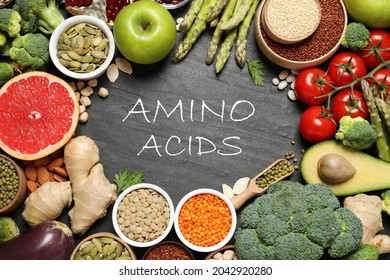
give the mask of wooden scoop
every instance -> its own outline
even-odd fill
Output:
[[[255,196],[258,196],[262,194],[267,190],[270,185],[279,181],[293,174],[294,170],[294,168],[291,172],[287,173],[263,188],[259,187],[256,183],[257,178],[258,178],[266,172],[277,164],[281,162],[287,162],[287,160],[285,159],[278,159],[250,180],[245,190],[239,194],[235,196],[230,199],[234,206],[236,210],[237,210],[250,199]]]

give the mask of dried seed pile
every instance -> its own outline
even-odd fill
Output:
[[[15,168],[10,161],[4,158],[0,157],[0,208],[2,208],[6,206],[15,198],[18,188],[19,183],[19,179]]]
[[[209,260],[238,260],[238,258],[234,250],[230,249],[228,249],[222,252],[218,252],[213,255]]]
[[[265,41],[270,48],[276,53],[285,58],[295,61],[306,61],[315,59],[321,57],[333,49],[341,37],[343,30],[345,17],[344,16],[342,7],[339,0],[320,0],[321,12],[321,20],[318,27],[314,33],[306,39],[298,43],[290,45],[277,43],[267,36],[263,28],[261,31]]]
[[[190,260],[193,258],[192,257],[185,249],[178,245],[169,243],[171,244],[160,244],[150,249],[144,258],[146,260]]]
[[[107,57],[109,49],[109,44],[108,39],[102,30],[98,27],[92,24],[86,23],[80,23],[65,30],[60,36],[57,47],[58,51],[57,56],[59,58],[59,62],[65,67],[74,72],[83,73],[91,72],[103,64]]]
[[[290,162],[286,161],[281,161],[268,170],[263,174],[257,178],[256,179],[256,185],[261,188],[265,188],[266,187],[276,180],[282,176],[286,175],[286,174],[294,171],[294,167]]]
[[[192,244],[202,247],[207,247],[215,245],[224,239],[228,233],[230,229],[232,221],[232,216],[228,205],[219,197],[213,194],[204,193],[196,195],[188,199],[183,205],[179,214],[178,221],[180,230],[184,237]]]
[[[152,189],[143,188],[132,191],[124,197],[118,207],[117,217],[120,230],[130,239],[139,242],[149,242],[161,236],[167,227],[171,216],[170,209],[167,200],[158,192]]]
[[[74,256],[74,260],[131,260],[131,256],[128,250],[119,242],[112,238],[108,237],[95,237],[81,245],[79,249]]]
[[[69,179],[64,163],[63,154],[63,150],[61,149],[49,155],[39,159],[31,161],[24,161],[24,171],[27,178],[27,182],[28,194],[34,191],[42,185],[47,182],[54,182],[52,181],[61,182],[68,181]]]
[[[321,12],[319,7],[315,0],[292,0],[288,1],[280,0],[269,0],[267,3],[266,15],[267,25],[272,32],[279,37],[286,39],[297,39],[306,37],[313,32],[319,23],[321,16]]]
[[[284,69],[279,73],[278,77],[274,77],[272,80],[272,84],[277,87],[279,91],[282,91],[289,87],[287,94],[288,98],[292,101],[296,101],[297,97],[295,91],[295,79],[299,72],[299,70],[292,70]]]
[[[95,93],[95,89],[98,85],[98,79],[92,79],[86,82],[79,80],[76,82],[69,82],[69,84],[74,91],[76,95],[79,102],[79,123],[85,123],[88,121],[89,117],[87,110],[88,107],[90,107],[92,103],[90,97]],[[103,98],[108,97],[108,90],[101,86],[98,90],[98,95]]]

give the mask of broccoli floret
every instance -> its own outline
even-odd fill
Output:
[[[29,20],[22,19],[20,23],[21,28],[20,32],[21,34],[34,33],[39,30],[39,20],[36,16],[32,16]]]
[[[0,86],[2,86],[9,80],[14,76],[14,68],[8,63],[4,62],[0,62]]]
[[[388,213],[386,214],[390,215],[390,189],[384,191],[380,194],[382,201],[382,211]]]
[[[239,258],[243,260],[247,259],[274,259],[273,246],[267,246],[261,243],[257,235],[256,230],[252,229],[246,229],[238,228],[235,234],[236,253]]]
[[[350,22],[352,23],[349,23],[346,29],[345,35],[343,37],[341,41],[341,45],[346,48],[356,51],[365,47],[368,43],[370,37],[370,33],[368,29],[366,28],[364,24],[355,22]]]
[[[347,115],[341,118],[339,123],[339,127],[335,135],[336,140],[339,140],[344,145],[353,149],[358,150],[362,150],[371,148],[376,141],[377,137],[377,134],[375,130],[368,121],[359,116],[354,118]]]
[[[20,25],[21,19],[21,15],[16,11],[12,9],[8,8],[2,8],[4,9],[0,9],[0,30],[7,33],[11,38],[14,38],[18,36],[20,31],[21,26]]]
[[[23,20],[29,22],[32,17],[38,17],[39,23],[38,30],[46,35],[50,35],[59,24],[64,21],[64,17],[59,8],[59,2],[56,0],[15,0],[14,4],[13,9],[19,12],[20,15]]]
[[[341,259],[345,260],[378,260],[379,258],[378,248],[376,246],[369,244],[361,244],[358,249],[354,251]]]
[[[241,226],[235,234],[235,243],[237,252],[240,252],[240,259],[318,259],[327,254],[334,258],[339,258],[357,249],[363,236],[363,231],[360,219],[347,209],[342,207],[339,200],[326,184],[301,184],[288,181],[281,181],[271,186],[267,192],[253,201],[242,210],[240,217]]]
[[[7,34],[5,32],[1,31],[0,32],[0,48],[5,46],[9,41],[8,40]]]
[[[328,251],[330,257],[335,258],[340,258],[355,250],[360,246],[363,233],[363,228],[361,220],[347,208],[340,208],[336,210],[336,214],[342,222],[342,229],[338,236],[334,240]]]
[[[48,50],[49,46],[49,41],[47,37],[40,33],[29,33],[16,38],[12,42],[11,47],[9,51],[9,55],[11,59],[17,66],[22,72],[33,70],[45,70],[48,64],[49,60],[49,54]]]
[[[315,260],[321,258],[324,252],[322,247],[306,238],[302,233],[291,233],[290,233],[277,239],[274,245],[274,258],[278,260]]]

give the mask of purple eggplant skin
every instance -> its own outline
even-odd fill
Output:
[[[75,246],[75,242],[73,234],[70,228],[65,224],[54,220],[50,220],[41,223],[29,229],[17,237],[6,242],[0,245],[0,260],[68,260]]]

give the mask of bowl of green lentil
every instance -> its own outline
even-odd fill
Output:
[[[120,194],[114,204],[112,215],[113,226],[118,236],[131,246],[138,247],[150,247],[164,240],[171,230],[173,226],[174,214],[174,205],[168,193],[158,186],[148,183],[141,183],[130,187]]]
[[[86,15],[76,15],[68,18],[56,27],[50,38],[49,47],[49,51],[51,60],[57,69],[65,75],[78,80],[89,80],[101,76],[108,68],[115,54],[116,47],[114,37],[110,29],[105,22],[95,17]]]
[[[0,154],[0,215],[10,213],[17,209],[24,201],[27,195],[27,191],[26,184],[27,180],[22,167],[15,161],[9,157],[3,154]]]

